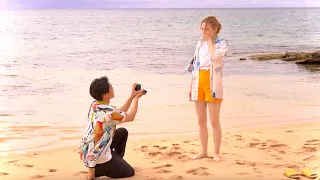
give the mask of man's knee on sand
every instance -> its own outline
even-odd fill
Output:
[[[133,167],[132,167],[128,169],[128,172],[127,172],[125,177],[131,177],[135,175],[135,171]]]
[[[128,135],[128,130],[126,128],[120,127],[119,129],[118,127],[116,131],[120,134],[121,134],[121,136],[127,137]]]

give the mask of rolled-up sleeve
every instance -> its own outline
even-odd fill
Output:
[[[217,50],[216,48],[217,53],[215,53],[219,56],[225,56],[229,48],[229,42],[226,40],[222,39],[217,45]]]
[[[114,107],[113,111],[108,113],[108,117],[111,119],[108,119],[114,121],[114,123],[119,124],[120,124],[125,121],[126,117],[126,113],[121,111],[117,108]],[[107,119],[107,116],[106,117]]]

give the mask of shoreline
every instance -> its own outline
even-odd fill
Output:
[[[47,151],[47,149],[56,149],[72,147],[76,146],[80,142],[82,134],[80,132],[79,137],[60,137],[60,140],[65,143],[69,141],[71,145],[66,146],[61,144],[57,145],[58,141],[54,141],[50,143],[41,145],[37,147],[31,147],[26,149],[22,149],[6,151],[0,151],[0,157],[4,157],[9,156],[13,154],[20,155],[31,154],[29,153],[36,152]],[[309,124],[318,122],[315,117],[314,120],[307,120],[291,121],[275,122],[277,123],[271,122],[260,122],[256,124],[245,125],[241,125],[236,127],[232,127],[226,128],[222,127],[223,132],[247,131],[251,129],[270,128],[280,127],[285,126],[292,126],[297,125],[303,123]],[[130,129],[129,131],[131,138],[134,142],[139,141],[145,139],[144,136],[155,139],[164,138],[172,136],[187,136],[198,135],[198,130],[191,131],[187,131],[165,132],[159,132],[151,133],[147,132],[135,133],[130,133]],[[5,143],[6,140],[10,140],[14,138],[7,137],[9,138],[1,138],[0,143]],[[212,129],[209,122],[208,126],[208,130],[212,132]],[[29,126],[35,129],[38,126]],[[123,127],[122,125],[117,127]],[[10,153],[12,151],[15,153]]]
[[[177,135],[169,137],[145,138],[138,141],[134,141],[129,137],[125,158],[136,170],[136,176],[129,179],[213,179],[211,178],[219,179],[223,178],[252,179],[259,177],[259,179],[287,179],[283,174],[284,168],[293,167],[297,169],[304,167],[313,168],[319,175],[320,169],[318,161],[320,157],[320,123],[313,123],[300,123],[288,125],[276,126],[268,128],[263,127],[238,130],[230,130],[224,132],[221,150],[222,156],[222,162],[215,162],[210,158],[198,160],[189,160],[188,157],[192,156],[200,150],[199,137],[190,135]],[[0,163],[2,167],[0,171],[0,175],[7,179],[57,179],[61,178],[70,179],[85,179],[86,169],[81,161],[80,161],[76,146],[69,146],[63,148],[41,151],[25,154],[12,154],[1,158]],[[209,157],[213,152],[212,134],[209,130]],[[290,142],[290,138],[296,140]]]

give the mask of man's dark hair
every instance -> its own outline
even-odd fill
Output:
[[[94,79],[90,86],[90,91],[89,89],[90,94],[94,99],[98,101],[102,101],[103,99],[103,95],[109,92],[109,79],[105,76],[102,77]]]

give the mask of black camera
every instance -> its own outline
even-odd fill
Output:
[[[137,84],[135,88],[135,91],[137,91],[141,90],[141,86],[142,88],[141,84]],[[142,92],[145,94],[148,92],[145,90]]]

